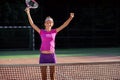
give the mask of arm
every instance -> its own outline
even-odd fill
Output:
[[[28,8],[26,8],[25,11],[27,14],[29,22],[33,29],[39,33],[40,31],[40,30],[34,23],[31,17],[30,13],[30,9]]]
[[[74,16],[74,13],[70,13],[70,16],[61,26],[56,29],[57,31],[58,32],[62,30],[63,29],[68,26],[69,22],[70,23]]]

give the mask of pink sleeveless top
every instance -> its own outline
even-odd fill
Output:
[[[40,51],[50,51],[54,53],[55,51],[55,37],[57,33],[56,29],[53,29],[50,31],[49,32],[42,29],[40,30],[41,44]]]

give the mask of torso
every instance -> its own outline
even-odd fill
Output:
[[[40,32],[41,41],[41,45],[40,49],[41,53],[50,54],[55,52],[55,37],[57,33],[56,29],[53,29],[50,31],[49,32],[42,29]]]

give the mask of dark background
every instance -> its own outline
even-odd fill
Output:
[[[39,26],[40,28],[44,28],[43,24],[46,16],[50,16],[54,18],[55,24],[53,28],[59,27],[69,16],[70,11],[75,13],[75,16],[71,23],[70,23],[68,27],[67,27],[58,34],[56,38],[56,48],[85,48],[104,47],[120,47],[120,37],[119,39],[120,33],[120,5],[119,0],[36,0],[39,4],[39,8],[31,10],[31,15],[33,19],[35,24]],[[0,26],[29,26],[28,20],[25,11],[24,13],[25,6],[26,8],[25,1],[23,0],[0,0]],[[35,31],[35,49],[39,49],[40,42],[41,42],[38,34]],[[22,45],[26,44],[25,42],[24,44],[20,44]],[[18,45],[16,44],[12,43],[15,45]]]

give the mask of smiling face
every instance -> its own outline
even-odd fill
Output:
[[[51,29],[54,24],[54,22],[52,18],[51,17],[47,17],[45,20],[44,26],[45,24],[45,29]]]
[[[49,28],[53,26],[54,24],[54,22],[49,20],[48,20],[46,21],[45,21],[44,25],[46,26],[44,27],[49,27]]]

